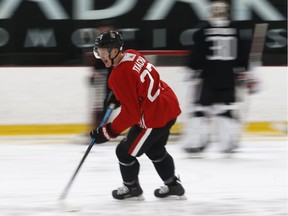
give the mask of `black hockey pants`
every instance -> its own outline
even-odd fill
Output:
[[[174,178],[175,174],[174,173],[175,170],[174,163],[172,156],[167,152],[165,146],[169,137],[171,127],[175,124],[176,120],[175,118],[167,123],[164,127],[160,128],[149,128],[145,129],[135,125],[131,127],[127,135],[118,145],[116,149],[116,154],[118,158],[119,162],[120,170],[124,184],[131,185],[138,182],[138,177],[140,165],[137,158],[145,153],[149,159],[153,162],[154,167],[161,178],[165,183],[169,183],[170,180]]]

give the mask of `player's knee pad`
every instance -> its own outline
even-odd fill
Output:
[[[225,112],[217,115],[216,117],[217,129],[216,129],[220,146],[221,150],[227,152],[231,151],[232,150],[236,147],[238,146],[239,141],[241,133],[241,124],[239,120],[232,117],[231,111],[227,111]]]
[[[126,163],[128,164],[134,161],[135,159],[136,158],[128,154],[128,150],[126,149],[124,144],[122,143],[125,141],[121,141],[121,143],[117,146],[115,152],[116,150],[116,155],[120,163]]]
[[[155,162],[163,160],[167,154],[167,152],[164,146],[162,149],[156,150],[147,151],[146,154],[149,159],[153,162],[155,161]]]
[[[196,112],[195,115],[196,117],[189,119],[186,130],[186,136],[184,141],[185,143],[185,148],[197,148],[207,146],[210,141],[210,132],[211,134],[210,127],[210,120],[199,112]]]

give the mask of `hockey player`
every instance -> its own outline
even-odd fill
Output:
[[[198,83],[195,88],[195,94],[194,109],[190,118],[186,129],[190,133],[186,133],[184,139],[184,149],[190,153],[200,152],[204,150],[211,141],[212,135],[211,115],[215,121],[215,130],[220,146],[220,151],[228,153],[232,152],[237,147],[241,131],[241,125],[235,111],[236,94],[235,91],[237,73],[246,71],[248,70],[249,42],[241,40],[239,36],[239,29],[229,19],[229,5],[224,1],[219,0],[211,2],[211,16],[207,21],[203,22],[199,29],[194,35],[194,44],[191,51],[191,55],[189,59],[188,67],[192,69],[194,76],[198,79]]]
[[[113,121],[97,129],[91,131],[90,136],[96,139],[96,144],[104,143],[117,136],[126,129],[130,128],[127,135],[116,147],[116,154],[119,161],[120,170],[124,186],[112,191],[112,196],[116,199],[137,198],[142,197],[143,192],[138,179],[140,165],[137,158],[144,154],[151,160],[158,174],[163,181],[165,186],[155,190],[154,195],[159,198],[164,198],[170,196],[184,196],[184,189],[179,180],[175,175],[175,171],[174,162],[172,156],[167,152],[165,147],[170,133],[170,129],[174,124],[177,117],[181,112],[177,98],[173,91],[166,83],[162,81],[155,67],[136,51],[130,49],[123,52],[123,41],[121,35],[116,31],[111,30],[104,32],[98,36],[95,42],[94,53],[96,58],[101,58],[107,68],[113,67],[112,71],[108,80],[108,84],[115,96],[110,99],[109,103],[120,102],[121,106],[120,112]]]

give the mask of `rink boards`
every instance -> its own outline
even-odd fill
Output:
[[[2,67],[0,73],[0,79],[6,81],[1,84],[0,90],[1,92],[1,100],[0,113],[2,113],[0,120],[0,135],[16,135],[77,134],[86,132],[89,128],[89,124],[91,117],[91,110],[96,98],[101,101],[103,99],[95,96],[95,89],[88,85],[88,81],[92,68],[88,67]],[[245,98],[241,105],[243,113],[243,121],[245,124],[245,132],[250,133],[264,133],[280,135],[287,134],[287,67],[263,67],[258,69],[259,77],[261,81],[260,92]],[[158,67],[161,76],[164,81],[171,85],[179,99],[182,112],[176,124],[172,129],[172,134],[180,134],[183,127],[185,127],[185,122],[189,111],[192,107],[189,99],[191,88],[191,83],[189,80],[189,72],[183,67],[178,67]]]

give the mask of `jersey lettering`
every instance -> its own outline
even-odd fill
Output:
[[[133,66],[133,70],[137,71],[139,74],[146,61],[143,57],[139,56],[136,60],[134,65]]]
[[[150,81],[149,86],[147,94],[148,99],[152,102],[159,96],[160,92],[159,86],[158,88],[154,95],[152,95],[152,91],[154,86],[154,80],[150,72],[152,71],[153,65],[151,63],[147,63],[147,65],[144,71],[141,73],[140,78],[141,82],[144,83],[145,81]],[[148,80],[146,78],[148,75]]]
[[[214,53],[206,58],[209,60],[233,60],[237,58],[237,38],[233,36],[210,36],[206,38],[206,41],[211,41],[213,45],[208,48]]]

